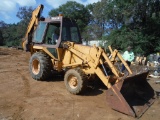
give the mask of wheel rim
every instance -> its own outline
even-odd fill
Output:
[[[68,78],[68,85],[73,89],[75,89],[78,85],[78,81],[77,77],[73,76],[75,75],[70,75]]]
[[[32,63],[32,72],[37,75],[39,73],[40,69],[40,64],[38,60],[36,59],[34,59]]]

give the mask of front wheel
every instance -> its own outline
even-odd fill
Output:
[[[78,94],[82,93],[85,89],[87,85],[86,75],[85,75],[81,69],[72,69],[68,70],[65,74],[64,79],[65,85],[68,91],[73,94]]]

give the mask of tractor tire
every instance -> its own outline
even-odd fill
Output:
[[[33,54],[30,59],[29,64],[29,70],[33,79],[38,80],[44,80],[46,79],[51,75],[52,63],[49,56],[48,55],[41,52],[37,52]]]
[[[64,80],[66,88],[70,93],[74,94],[78,95],[76,94],[81,94],[85,89],[87,85],[87,81],[86,76],[81,69],[71,69],[69,70],[65,73]]]

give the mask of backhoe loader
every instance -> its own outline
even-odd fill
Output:
[[[143,70],[139,73],[135,73],[131,71],[127,64],[122,57],[118,50],[113,50],[109,46],[110,52],[110,58],[107,54],[101,47],[91,46],[86,46],[82,44],[80,33],[77,25],[75,21],[69,18],[64,17],[61,15],[44,19],[40,19],[40,14],[43,8],[43,5],[40,5],[34,12],[33,10],[32,18],[28,27],[27,32],[25,38],[23,42],[23,48],[31,52],[31,57],[29,63],[29,67],[30,73],[33,79],[38,80],[43,80],[47,79],[53,70],[59,72],[64,72],[64,81],[66,88],[70,93],[75,94],[83,94],[87,86],[87,82],[95,75],[102,81],[107,88],[106,95],[107,95],[106,99],[111,108],[115,110],[134,117],[140,117],[149,107],[155,100],[154,97],[154,91],[151,87],[146,80],[148,74],[148,70]],[[121,73],[115,66],[115,60],[117,56],[125,66],[128,74]]]

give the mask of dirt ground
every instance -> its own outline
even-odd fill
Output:
[[[73,95],[69,93],[66,89],[63,81],[63,77],[56,76],[47,81],[37,81],[32,78],[29,73],[28,65],[30,56],[30,53],[27,53],[21,50],[17,50],[14,48],[4,48],[0,47],[0,120],[134,120],[135,118],[128,116],[113,110],[107,106],[105,92],[107,90],[103,87],[98,87],[96,86],[92,88],[87,88],[85,95]],[[142,120],[160,120],[160,99],[157,98],[153,105],[138,119]],[[155,84],[155,80],[159,80],[157,79],[149,78],[148,81],[155,90],[160,90],[160,84]]]

